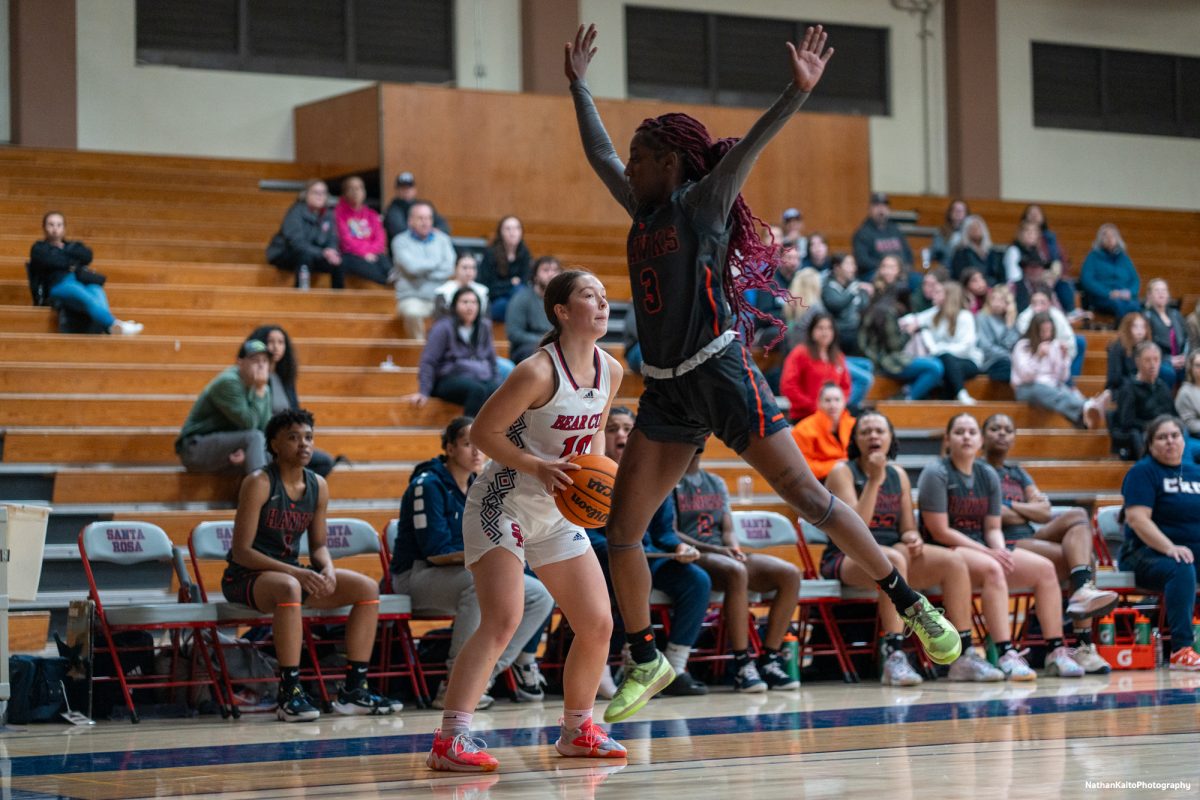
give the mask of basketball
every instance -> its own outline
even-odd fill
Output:
[[[569,473],[574,482],[571,486],[555,492],[554,496],[557,507],[567,521],[585,528],[598,528],[607,524],[610,508],[613,485],[617,469],[617,463],[603,455],[585,454],[571,458],[571,463],[579,465],[580,469]]]

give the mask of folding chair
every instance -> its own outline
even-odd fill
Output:
[[[1121,517],[1123,506],[1113,505],[1097,508],[1093,515],[1093,540],[1097,557],[1098,569],[1096,576],[1096,587],[1116,592],[1124,602],[1130,602],[1131,595],[1149,598],[1158,606],[1158,626],[1165,636],[1169,636],[1166,620],[1165,605],[1161,602],[1162,592],[1137,587],[1134,573],[1120,571],[1112,554],[1114,547],[1118,551],[1125,541],[1124,527]],[[1093,620],[1093,625],[1097,624],[1099,620]]]
[[[110,579],[136,565],[161,564],[156,576],[167,593],[172,590],[171,578],[177,578],[184,593],[190,584],[186,571],[178,572],[181,562],[166,533],[154,524],[132,521],[93,522],[83,528],[78,537],[79,550],[96,616],[106,643],[102,650],[109,652],[125,703],[135,724],[140,720],[129,688],[165,688],[208,685],[224,717],[231,713],[227,699],[228,683],[223,687],[218,680],[205,637],[217,642],[217,609],[207,605],[187,602],[157,603],[105,607],[97,578]],[[171,649],[170,673],[133,676],[126,673],[113,635],[125,631],[167,632]],[[190,632],[192,645],[199,653],[207,678],[194,677],[191,666],[187,678],[175,678],[182,630]],[[222,675],[227,675],[222,653],[217,647],[216,659]]]

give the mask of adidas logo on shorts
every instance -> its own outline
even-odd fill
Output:
[[[577,531],[574,535],[572,541],[581,541],[585,539],[584,533]]]

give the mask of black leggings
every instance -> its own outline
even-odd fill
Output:
[[[449,375],[437,380],[431,396],[450,402],[463,405],[465,416],[475,416],[486,401],[496,390],[502,382],[497,379],[483,380],[463,375]]]
[[[980,374],[979,368],[973,361],[948,354],[942,354],[938,356],[944,367],[944,387],[952,400],[964,387],[966,381]]]
[[[376,261],[372,262],[363,257],[349,254],[342,254],[342,260],[341,269],[345,274],[354,275],[382,285],[387,285],[392,265],[390,258],[385,254],[379,254]]]

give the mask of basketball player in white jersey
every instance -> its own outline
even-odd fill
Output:
[[[555,599],[575,634],[564,670],[564,707],[562,728],[555,750],[567,757],[624,758],[627,751],[592,721],[592,708],[608,652],[612,621],[605,579],[584,530],[566,521],[556,507],[552,492],[571,485],[569,458],[583,453],[604,453],[603,425],[623,374],[619,363],[595,345],[607,330],[609,309],[603,284],[590,271],[568,270],[553,278],[544,292],[545,311],[553,327],[539,351],[521,363],[479,412],[472,429],[472,442],[493,459],[468,491],[463,523],[466,566],[472,571],[481,610],[481,624],[460,652],[449,679],[442,721],[426,764],[434,770],[490,773],[499,764],[470,733],[472,713],[504,648],[511,639],[522,616],[523,571],[526,560]]]

